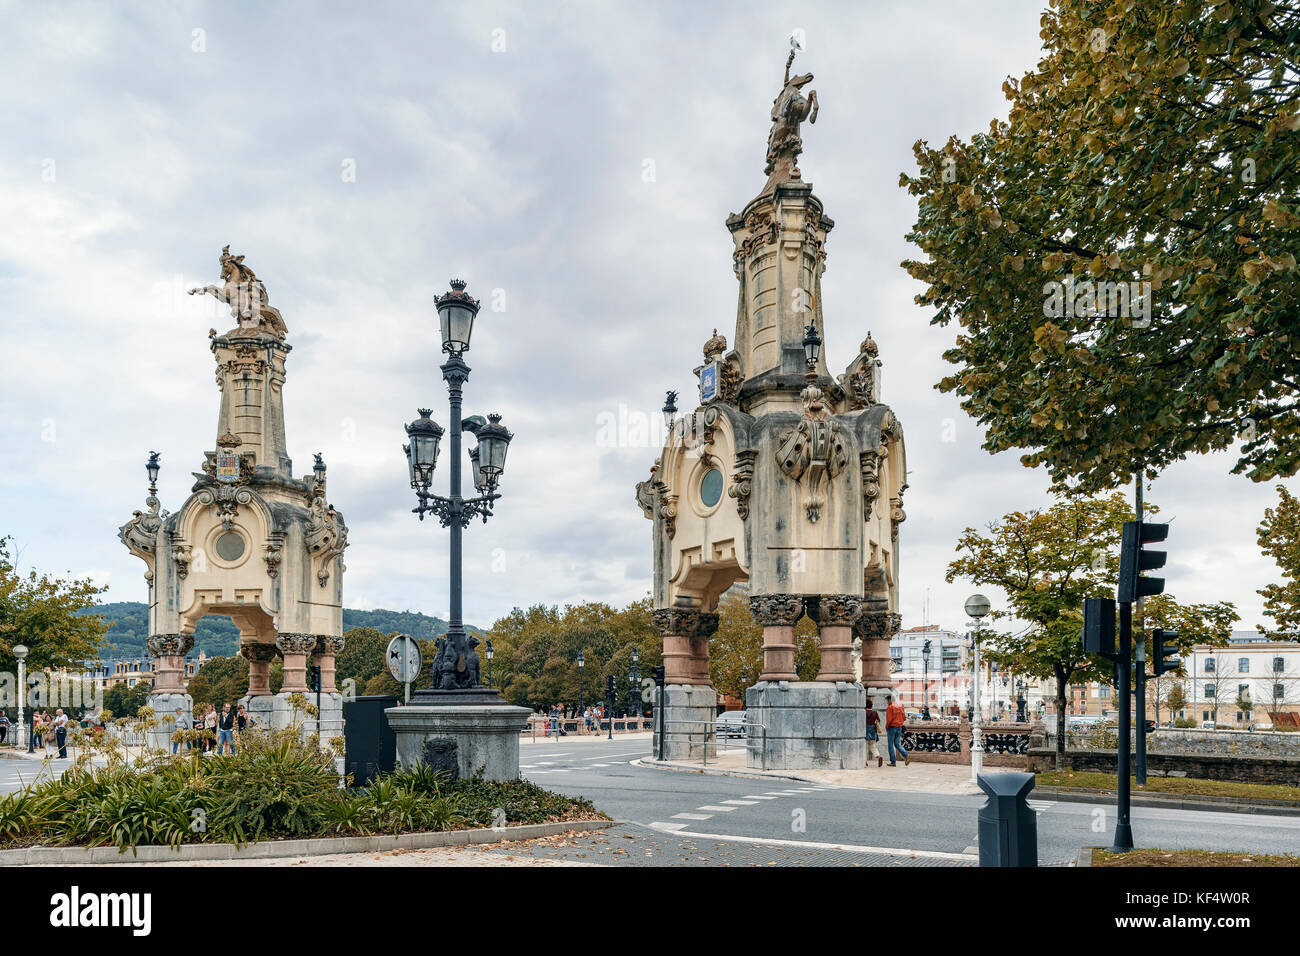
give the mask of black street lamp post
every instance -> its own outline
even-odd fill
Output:
[[[492,662],[494,655],[494,648],[490,638],[486,642],[485,649],[488,666],[488,687],[493,686],[491,673],[492,667]]]
[[[640,705],[638,689],[640,681],[639,662],[639,650],[634,646],[632,650],[632,662],[629,673],[629,714],[634,714],[639,720],[642,712]]]
[[[615,677],[611,674],[607,677],[606,698],[606,717],[608,721],[608,739],[612,740],[612,732],[614,716],[614,708],[616,695],[615,686]]]
[[[583,671],[585,664],[585,658],[582,650],[580,649],[576,659],[576,663],[578,668],[579,682],[579,696],[578,716],[581,720],[584,712],[583,677]]]
[[[512,434],[500,423],[501,415],[462,417],[462,391],[471,371],[462,358],[468,349],[479,302],[466,294],[464,280],[452,279],[450,291],[435,299],[440,319],[443,351],[449,356],[441,368],[450,398],[450,495],[445,497],[429,492],[444,429],[430,418],[430,409],[419,409],[420,417],[405,427],[410,443],[405,447],[411,483],[419,503],[413,510],[422,522],[426,513],[436,514],[442,526],[450,528],[450,618],[445,644],[434,659],[431,692],[479,688],[477,653],[468,642],[462,618],[462,531],[478,515],[486,524],[500,495],[497,491]],[[478,444],[469,454],[474,466],[473,481],[480,496],[468,499],[461,495],[461,434],[467,430],[476,436]]]
[[[932,645],[930,640],[926,640],[923,645],[921,653],[923,660],[923,704],[922,719],[928,721],[932,719],[929,708],[928,679],[928,667],[932,651]]]

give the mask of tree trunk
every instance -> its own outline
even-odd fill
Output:
[[[1057,715],[1056,768],[1059,772],[1066,769],[1065,762],[1067,722],[1066,717],[1066,678],[1058,673],[1057,678],[1056,707]]]

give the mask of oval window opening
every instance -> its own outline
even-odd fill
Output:
[[[711,508],[718,504],[722,495],[724,483],[722,472],[715,468],[710,470],[703,476],[700,486],[700,493],[701,501],[705,507]]]
[[[244,539],[237,532],[227,532],[216,538],[215,549],[219,557],[226,561],[234,562],[243,556],[245,549]]]

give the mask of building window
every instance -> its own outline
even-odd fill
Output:
[[[1248,657],[1242,657],[1238,659],[1238,673],[1249,673],[1249,666],[1250,662]]]
[[[1209,721],[1210,717],[1210,711],[1206,710],[1207,711],[1203,711],[1203,721]]]
[[[1277,700],[1282,700],[1284,696],[1284,690],[1283,685],[1279,683],[1280,684],[1274,684],[1274,698]]]
[[[1206,673],[1214,673],[1216,669],[1215,664],[1215,657],[1207,657],[1205,660],[1205,667],[1204,669]]]
[[[1281,673],[1284,668],[1284,661],[1282,657],[1275,657],[1273,660],[1273,671],[1276,673]]]
[[[1099,688],[1099,698],[1109,698],[1111,688],[1107,685],[1101,685]]]
[[[1204,697],[1213,699],[1216,695],[1216,685],[1213,683],[1208,683],[1204,685]]]

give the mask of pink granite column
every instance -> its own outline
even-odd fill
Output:
[[[313,665],[320,666],[322,693],[337,693],[336,682],[336,657],[344,648],[344,637],[335,635],[317,635],[316,643],[313,654]]]
[[[763,625],[763,670],[758,679],[762,682],[797,680],[795,660],[794,626],[802,616],[804,608],[802,596],[786,594],[750,596],[751,615]]]
[[[194,640],[192,634],[169,633],[149,635],[145,645],[154,659],[153,693],[158,694],[172,693],[177,694],[186,694],[184,675],[184,657],[193,646]]]
[[[855,595],[824,595],[819,599],[818,616],[819,622],[820,670],[815,680],[829,682],[853,682],[857,679],[852,662],[852,624],[861,614],[862,599]]]
[[[249,679],[247,695],[251,697],[271,695],[269,667],[277,654],[276,646],[269,643],[248,643],[241,645],[239,653],[249,662]]]
[[[276,639],[276,644],[283,657],[284,682],[280,693],[307,693],[309,689],[306,680],[307,655],[313,652],[316,646],[316,635],[305,633],[280,633]]]

